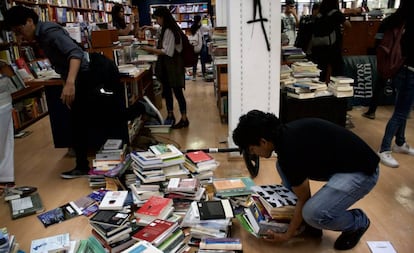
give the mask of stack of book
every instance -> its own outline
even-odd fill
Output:
[[[306,59],[306,55],[301,48],[299,48],[292,46],[283,46],[282,49],[282,56],[284,61],[291,62],[300,62],[307,61]]]
[[[140,185],[135,183],[133,184],[129,184],[129,187],[131,191],[133,198],[133,200],[134,204],[138,207],[142,206],[151,196],[163,196],[163,194],[160,190],[160,185],[156,184],[148,184],[144,185],[144,184]]]
[[[16,240],[15,236],[14,235],[9,233],[6,227],[2,227],[1,229],[0,227],[0,252],[19,252],[19,244]]]
[[[160,196],[151,196],[141,207],[134,212],[135,217],[137,218],[137,225],[147,225],[156,219],[161,219],[165,220],[171,215],[174,210],[173,204],[173,200],[169,198],[165,198]]]
[[[201,150],[198,151],[186,152],[184,166],[192,173],[194,177],[196,177],[200,180],[208,180],[212,178],[213,176],[213,172],[219,165],[219,163],[211,156],[207,153]]]
[[[175,213],[179,213],[184,214],[186,213],[190,206],[192,201],[199,201],[205,198],[204,194],[205,192],[205,188],[201,186],[200,181],[196,178],[171,178],[168,182],[168,184],[165,190],[165,197],[173,199],[174,204]]]
[[[229,251],[240,251],[242,250],[242,246],[241,239],[239,238],[203,238],[200,243],[200,247],[199,245],[200,250],[212,250],[209,252],[214,252],[221,251],[225,250],[226,252]]]
[[[288,97],[291,97],[299,99],[303,99],[314,98],[316,89],[307,84],[293,83],[295,84],[290,84],[285,86],[286,93]]]
[[[139,241],[146,241],[150,243],[159,249],[163,252],[176,252],[180,249],[186,246],[184,242],[184,234],[180,227],[179,229],[178,223],[166,220],[160,219],[155,219],[141,230],[132,235],[132,239]]]
[[[291,65],[291,67],[293,71],[292,73],[293,77],[298,78],[305,78],[319,77],[320,73],[320,71],[317,67],[317,64],[314,63],[310,61],[306,61],[308,62],[296,62]]]
[[[296,203],[297,199],[296,195],[291,191],[282,185],[257,185],[252,187],[251,187],[258,199],[264,207],[271,218],[280,221],[288,221],[292,218]]]
[[[288,65],[284,64],[285,65],[281,65],[280,74],[280,83],[282,89],[283,87],[284,89],[285,85],[291,84],[295,82],[295,78],[292,75],[292,70]]]
[[[130,246],[135,242],[131,237],[130,233],[134,231],[135,227],[133,227],[129,221],[130,214],[123,212],[112,210],[99,210],[90,220],[90,224],[92,227],[92,234],[101,244],[104,247],[110,252],[117,252]]]
[[[176,147],[172,144],[159,144],[155,145],[152,145],[149,147],[152,152],[159,158],[162,160],[163,166],[164,167],[180,164],[184,163],[185,158],[183,153]]]
[[[353,95],[353,88],[352,84],[354,83],[354,79],[344,76],[331,76],[330,81],[328,85],[328,89],[337,97],[352,97]]]

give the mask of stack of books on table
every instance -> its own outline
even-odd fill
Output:
[[[316,93],[315,94],[316,89],[307,84],[293,83],[295,84],[290,84],[285,86],[286,93],[288,97],[291,97],[299,99],[303,99],[314,98]]]
[[[138,228],[132,225],[129,220],[131,214],[124,212],[112,210],[100,210],[89,220],[92,228],[92,234],[101,244],[104,247],[110,252],[118,252],[132,245],[132,244],[136,242],[132,239],[130,234]]]
[[[176,252],[182,249],[187,247],[184,241],[185,236],[183,232],[179,226],[177,222],[170,221],[161,219],[155,219],[141,230],[132,235],[132,238],[137,241],[145,241],[150,243],[157,248],[163,252]]]
[[[307,61],[306,56],[306,55],[301,48],[299,48],[292,46],[283,46],[282,49],[282,56],[284,61],[293,62],[298,62]]]
[[[192,174],[192,175],[200,180],[211,180],[213,176],[213,172],[219,165],[219,163],[211,156],[207,153],[201,150],[197,151],[186,152],[185,159],[184,165]]]
[[[285,65],[281,65],[280,74],[280,83],[282,89],[283,87],[284,89],[285,85],[291,84],[295,82],[295,78],[292,75],[292,70],[288,65],[284,64]]]
[[[292,73],[293,77],[298,78],[303,78],[305,77],[310,78],[315,77],[319,77],[320,73],[320,71],[317,66],[318,65],[310,61],[306,61],[308,62],[296,62],[291,65],[291,67],[293,71]]]
[[[328,84],[328,88],[334,95],[335,96],[339,98],[344,97],[352,97],[353,95],[353,88],[352,84],[354,83],[354,79],[344,76],[331,76],[330,79],[330,83]]]

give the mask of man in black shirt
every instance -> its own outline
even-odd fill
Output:
[[[287,241],[294,236],[298,229],[304,221],[322,235],[321,229],[341,231],[342,233],[335,242],[335,249],[344,250],[353,248],[358,242],[369,226],[370,222],[365,213],[359,209],[347,209],[367,194],[375,185],[378,179],[379,157],[361,138],[344,128],[324,120],[313,118],[300,119],[283,125],[275,115],[254,110],[240,117],[240,121],[233,133],[233,139],[242,151],[262,157],[268,158],[276,151],[278,160],[276,166],[284,185],[289,188],[297,195],[298,199],[293,217],[286,233],[276,233],[269,230],[266,239],[277,242]],[[311,197],[309,180],[326,181],[327,183]]]

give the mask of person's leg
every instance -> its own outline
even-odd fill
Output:
[[[354,247],[368,227],[370,222],[368,218],[362,210],[358,209],[347,209],[370,192],[377,182],[379,174],[379,167],[373,175],[367,175],[363,173],[340,173],[333,175],[327,183],[315,194],[308,200],[304,206],[302,214],[305,221],[312,226],[317,228],[343,232],[335,243],[335,249],[349,249]]]
[[[12,110],[11,97],[9,102],[4,104],[0,104],[0,166],[0,183],[9,183],[13,185],[15,180],[14,173],[14,135],[12,115]]]
[[[200,53],[200,60],[201,64],[202,76],[205,77],[206,73],[206,65],[208,50],[206,45],[203,45]]]
[[[173,110],[173,96],[171,87],[168,84],[168,82],[162,82],[163,86],[163,94],[165,99],[167,111],[167,117],[164,122],[164,124],[170,125],[174,125],[175,121],[175,118]]]
[[[196,53],[194,57],[195,57],[194,64],[192,68],[192,80],[194,81],[196,80],[197,66],[198,62],[198,58],[199,54]]]
[[[177,124],[172,127],[176,129],[180,128],[187,127],[188,127],[189,123],[189,121],[187,117],[187,109],[186,100],[183,93],[183,88],[179,87],[175,87],[177,88],[173,88],[174,94],[178,102],[181,115],[181,119],[180,120]]]
[[[405,68],[403,68],[396,76],[393,81],[396,86],[396,94],[394,110],[393,114],[387,124],[380,148],[379,153],[382,163],[390,167],[398,167],[399,163],[393,158],[391,149],[392,140],[395,135],[396,139],[395,141],[398,146],[405,144],[405,129],[406,121],[410,112],[411,108],[413,104],[414,96],[414,76],[413,72]],[[406,152],[410,152],[411,149],[408,147]]]
[[[378,80],[374,87],[373,93],[370,101],[368,111],[362,114],[362,116],[363,116],[370,119],[375,119],[375,113],[378,106],[378,100],[380,95],[383,90],[385,85],[384,83],[387,82],[387,81],[379,77],[377,80]]]

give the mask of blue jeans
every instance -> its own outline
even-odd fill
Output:
[[[379,167],[377,167],[376,172],[371,175],[367,175],[361,172],[353,173],[338,173],[333,175],[324,186],[309,199],[305,204],[302,211],[302,215],[305,222],[315,228],[337,231],[352,231],[366,226],[368,222],[368,218],[362,210],[358,209],[347,209],[370,192],[377,182],[379,174]],[[277,162],[276,166],[284,186],[291,189],[289,182],[283,173]]]
[[[395,136],[395,142],[399,147],[405,143],[405,134],[406,122],[409,114],[412,108],[414,101],[414,72],[405,67],[403,67],[396,76],[393,80],[396,90],[395,106],[393,114],[387,123],[381,146],[379,152],[390,151],[393,137]]]

